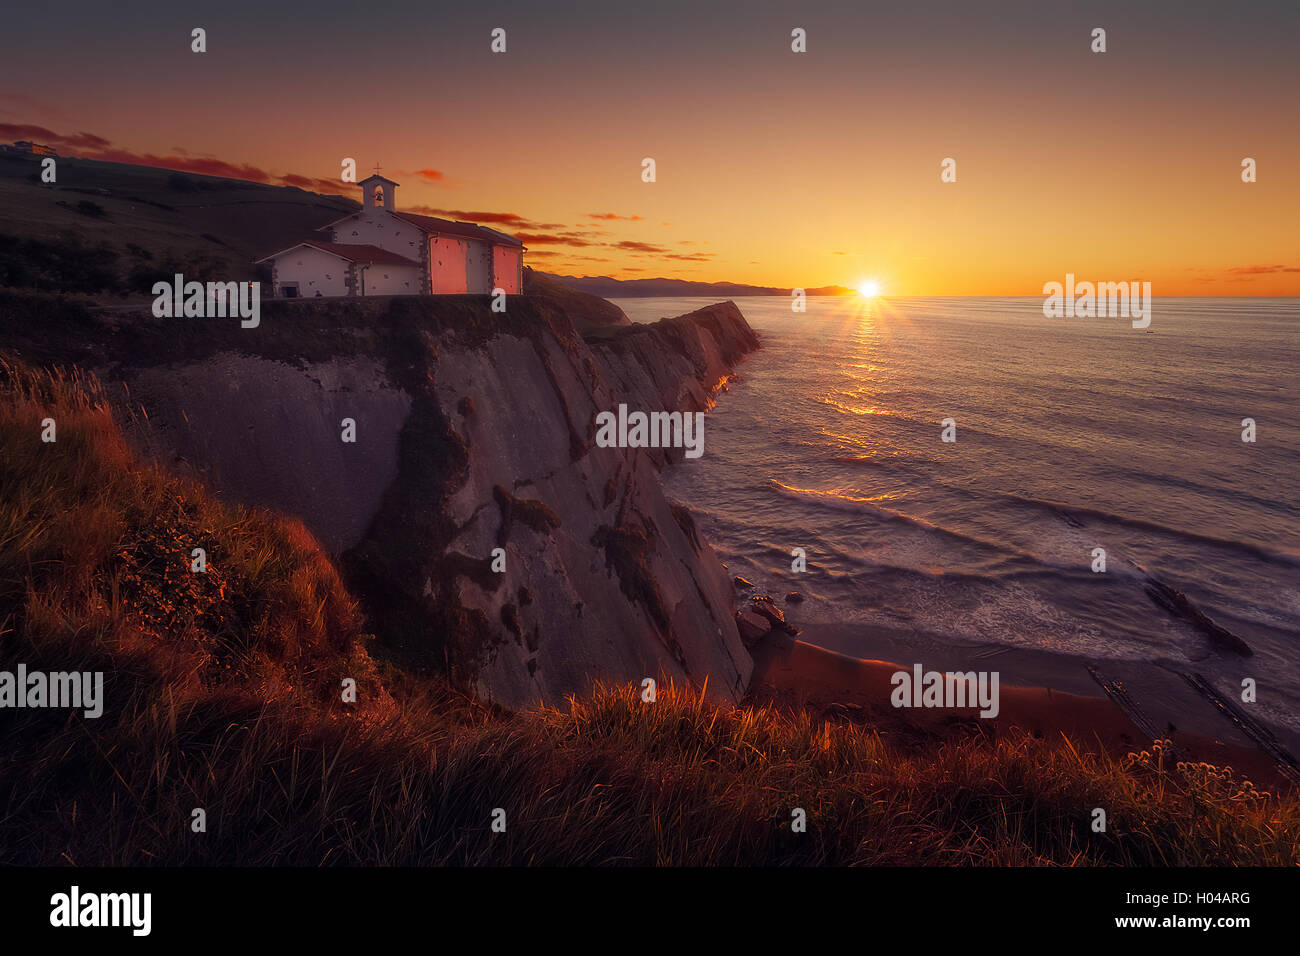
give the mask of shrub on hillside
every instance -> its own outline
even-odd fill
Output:
[[[4,286],[83,294],[118,291],[121,286],[118,253],[106,243],[88,244],[78,233],[67,232],[50,241],[0,234],[0,286]]]
[[[82,200],[77,203],[76,210],[85,215],[95,218],[107,218],[107,212],[101,205],[89,200]]]

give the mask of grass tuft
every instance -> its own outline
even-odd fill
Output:
[[[0,864],[153,865],[1294,865],[1300,862],[1300,803],[1294,794],[1267,794],[1221,767],[1175,763],[1163,741],[1125,759],[1087,754],[1069,744],[1020,736],[900,743],[873,728],[758,706],[717,706],[698,689],[666,684],[648,704],[634,687],[605,686],[538,712],[511,714],[476,704],[435,676],[414,674],[370,657],[360,613],[332,565],[300,523],[217,502],[199,488],[134,459],[94,381],[76,373],[37,373],[0,361],[0,667],[105,672],[104,715],[96,720],[59,710],[0,710]],[[346,676],[358,681],[358,703],[343,703],[339,685]],[[195,547],[207,550],[209,571],[189,570]],[[189,829],[194,808],[206,810],[207,833]],[[56,419],[57,442],[39,440],[45,418]],[[1106,833],[1092,832],[1093,809],[1106,810]],[[496,808],[506,811],[506,833],[490,829]],[[791,827],[795,808],[806,813],[806,833]]]

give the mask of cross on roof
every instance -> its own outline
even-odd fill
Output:
[[[377,175],[382,168],[382,166],[377,163],[376,164],[373,168],[373,173],[374,171]]]

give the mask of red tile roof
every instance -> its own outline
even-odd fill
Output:
[[[353,262],[357,262],[403,266],[420,266],[419,262],[404,257],[397,254],[372,245],[362,244],[352,244],[307,240],[267,257],[269,259],[286,253],[302,245],[311,247]]]

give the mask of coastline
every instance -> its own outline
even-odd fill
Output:
[[[892,674],[911,667],[886,660],[851,656],[773,631],[750,648],[755,667],[747,700],[854,720],[869,721],[886,733],[943,739],[981,733],[1002,734],[1019,731],[1047,740],[1069,738],[1074,748],[1119,757],[1148,748],[1151,743],[1117,705],[1105,696],[1085,694],[1039,686],[1006,683],[1000,685],[1000,711],[996,718],[981,719],[976,708],[895,709],[890,703]],[[1276,790],[1293,787],[1273,759],[1224,722],[1222,734],[1182,728],[1166,731],[1182,760],[1231,767],[1237,775]],[[949,670],[957,667],[927,663],[927,669]]]
[[[1003,708],[998,718],[973,723],[1049,737],[1065,733],[1121,756],[1166,736],[1193,762],[1204,761],[1287,787],[1294,785],[1273,757],[1279,747],[1300,755],[1300,735],[1284,604],[1259,595],[1285,593],[1278,581],[1254,573],[1263,549],[1221,530],[1203,537],[1164,514],[1133,524],[1134,501],[1120,497],[1110,512],[1089,504],[1063,505],[1042,489],[1005,497],[1006,512],[975,521],[970,487],[987,476],[973,466],[956,493],[908,457],[924,443],[926,423],[915,414],[869,420],[892,436],[882,448],[852,445],[863,424],[849,415],[879,412],[886,401],[835,366],[819,379],[807,372],[833,346],[885,379],[922,391],[936,383],[884,364],[874,326],[828,310],[821,324],[794,320],[752,299],[738,303],[764,339],[764,349],[734,395],[710,422],[718,465],[674,471],[664,484],[671,495],[709,514],[705,534],[732,574],[753,589],[736,597],[743,612],[752,596],[802,590],[807,604],[780,606],[801,632],[802,646],[772,633],[751,648],[756,668],[749,692],[825,710],[870,706],[879,727],[899,722],[929,729],[955,719],[891,708],[889,675],[901,670],[998,672]],[[1069,563],[1099,542],[1116,556],[1137,555],[1247,641],[1249,651],[1233,650],[1149,598],[1151,573],[1116,565],[1117,587],[1107,589]],[[1207,300],[1169,345],[1195,346],[1216,327],[1223,304]],[[806,585],[779,565],[791,543],[819,546],[819,575]],[[633,321],[695,304],[691,299],[619,304]],[[1207,550],[1229,550],[1222,581],[1207,582],[1192,571]],[[771,482],[818,490],[792,503],[772,498]],[[792,387],[810,389],[812,412],[795,416],[787,396]],[[843,392],[849,408],[826,414],[815,398]],[[1239,604],[1259,612],[1246,615],[1215,588],[1249,586]],[[997,445],[998,434],[972,426],[976,451]],[[968,521],[947,523],[930,512],[940,506],[956,508]],[[975,323],[938,311],[958,338]],[[1242,680],[1258,681],[1258,701],[1241,705]],[[1211,482],[1188,493],[1188,513],[1216,487]],[[1055,450],[1050,423],[1042,430],[1044,455]],[[992,321],[1018,321],[977,311],[981,330]],[[908,494],[924,505],[898,506],[892,496]],[[1150,467],[1137,478],[1159,482],[1162,470]],[[759,427],[770,421],[781,425],[759,441]],[[945,548],[965,549],[950,565]],[[1166,554],[1165,565],[1146,556]]]

